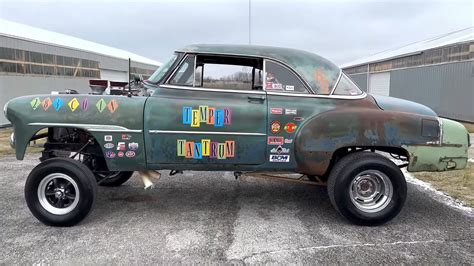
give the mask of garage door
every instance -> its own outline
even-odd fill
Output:
[[[123,71],[116,71],[114,70],[100,69],[101,79],[106,80],[113,81],[117,81],[128,82],[128,79],[127,72]]]
[[[385,96],[389,96],[390,92],[390,72],[384,72],[382,73],[378,73],[370,74],[369,79],[369,92],[373,94],[381,95]]]

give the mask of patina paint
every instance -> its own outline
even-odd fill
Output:
[[[317,94],[328,94],[328,91],[333,88],[340,74],[340,68],[328,60],[315,54],[308,52],[294,49],[252,45],[213,45],[197,44],[184,47],[178,52],[197,53],[222,54],[227,54],[266,58],[273,59],[285,64],[297,72],[309,85]]]
[[[441,171],[462,169],[466,167],[468,159],[468,140],[469,136],[467,131],[462,124],[448,119],[441,119],[442,123],[442,142],[438,145],[402,145],[409,153],[409,160],[408,171]]]
[[[7,118],[13,123],[16,141],[16,156],[19,160],[23,159],[25,151],[31,137],[40,130],[49,126],[35,125],[28,125],[32,123],[50,123],[59,124],[55,127],[61,127],[65,124],[69,124],[73,127],[83,129],[91,133],[100,146],[105,156],[108,151],[115,152],[115,158],[105,158],[109,169],[118,170],[133,170],[145,168],[145,148],[143,138],[143,110],[146,97],[135,97],[100,95],[59,94],[57,95],[35,95],[16,98],[8,102]],[[118,152],[117,148],[118,142],[135,143],[139,146],[132,151],[136,154],[128,158],[125,153],[129,151],[128,146],[121,158],[117,156]],[[138,130],[141,132],[113,131],[95,131],[90,128],[99,128],[109,125],[123,127],[127,129]],[[114,143],[114,148],[107,149],[103,146],[107,143]],[[122,141],[122,135],[130,135],[129,140],[124,139]],[[105,136],[112,136],[112,141],[105,141]]]

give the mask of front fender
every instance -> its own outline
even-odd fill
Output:
[[[6,117],[12,123],[15,134],[15,142],[16,158],[22,160],[30,140],[38,131],[44,128],[61,127],[82,129],[89,132],[100,145],[106,159],[107,165],[110,170],[134,170],[146,167],[146,163],[143,136],[143,111],[146,97],[133,97],[102,95],[84,95],[72,94],[64,95],[37,95],[20,97],[9,101],[6,107]],[[117,156],[119,143],[124,143],[126,148],[122,157]],[[128,157],[124,154],[129,151],[128,144],[133,142],[133,151]],[[112,143],[114,148],[105,148],[106,143]]]

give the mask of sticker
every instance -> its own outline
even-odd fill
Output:
[[[190,125],[190,127],[194,127],[198,128],[203,124],[212,125],[215,127],[222,127],[225,125],[230,125],[232,121],[232,111],[228,108],[220,109],[204,105],[202,105],[195,109],[190,106],[182,106],[182,124],[186,125]]]
[[[131,139],[131,135],[127,134],[122,134],[121,137],[122,140],[130,140]]]
[[[105,143],[104,146],[104,148],[109,149],[111,149],[115,147],[116,146],[112,143]]]
[[[125,154],[126,157],[130,158],[135,157],[136,153],[133,151],[127,151]]]
[[[283,145],[284,141],[284,138],[282,137],[269,136],[267,139],[267,144],[270,145]]]
[[[285,88],[286,91],[294,91],[294,86],[292,85],[286,85]]]
[[[107,107],[110,112],[113,113],[117,110],[118,106],[118,103],[114,100],[116,99],[112,99],[108,104]]]
[[[121,159],[124,155],[124,152],[120,151],[117,153],[118,158],[119,156]]]
[[[63,104],[63,100],[60,98],[56,98],[53,103],[53,107],[54,107],[56,111],[59,111]]]
[[[89,106],[89,102],[87,98],[83,99],[83,100],[81,104],[81,107],[83,111],[86,111],[87,110]]]
[[[285,148],[280,145],[280,146],[274,148],[270,150],[271,153],[275,153],[279,154],[284,153],[289,153],[289,148]]]
[[[221,160],[235,157],[235,147],[236,149],[235,141],[231,140],[228,140],[224,142],[216,142],[209,139],[203,139],[200,141],[189,141],[182,139],[177,139],[177,157],[184,157],[190,159],[202,159],[206,157],[212,159],[216,159]]]
[[[42,106],[45,112],[46,111],[48,110],[51,105],[52,107],[52,102],[50,98],[49,97],[45,99],[44,99],[42,103]]]
[[[272,108],[270,109],[271,113],[272,114],[283,114],[283,109],[281,108]]]
[[[118,142],[117,145],[117,150],[121,150],[122,151],[126,150],[126,147],[125,142]]]
[[[35,110],[36,110],[41,103],[40,99],[38,98],[34,98],[30,103],[30,104],[34,111]]]
[[[284,126],[284,130],[288,133],[292,133],[295,132],[295,131],[297,127],[298,126],[294,123],[290,122],[288,123]]]
[[[138,150],[139,144],[135,142],[132,142],[128,144],[128,149],[131,150]]]
[[[286,139],[285,137],[284,142],[286,144],[291,144],[293,141],[293,139]]]
[[[285,109],[285,115],[296,115],[297,113],[297,109]]]
[[[303,121],[305,119],[302,117],[294,117],[293,120],[299,122],[299,121]]]
[[[74,98],[68,102],[68,105],[71,111],[73,112],[78,108],[80,104],[78,100],[75,98]]]
[[[279,121],[272,121],[271,126],[271,132],[274,134],[279,133],[281,130],[281,125]]]
[[[283,85],[280,83],[266,82],[266,89],[275,90],[283,90]]]
[[[115,158],[116,155],[115,152],[111,151],[107,151],[106,153],[106,157],[109,158]]]
[[[96,106],[99,112],[102,112],[106,107],[106,101],[105,103],[104,99],[100,99],[96,104]]]
[[[270,155],[269,160],[271,162],[289,162],[290,158],[290,155]]]
[[[105,141],[109,142],[113,140],[113,139],[112,135],[104,135],[104,141]]]

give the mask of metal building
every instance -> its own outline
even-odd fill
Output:
[[[131,59],[130,74],[139,74],[147,78],[159,67],[159,62],[129,52],[69,36],[13,22],[0,19],[0,107],[3,107],[6,102],[12,98],[24,95],[49,93],[53,91],[61,91],[67,89],[73,89],[83,93],[89,92],[88,83],[90,79],[101,79],[113,81],[128,81],[129,63],[127,59]],[[0,117],[0,127],[9,123],[2,113]]]
[[[410,44],[399,48],[386,51],[342,65],[341,68],[358,84],[360,88],[371,93],[401,98],[421,103],[430,107],[441,116],[462,121],[474,122],[474,28],[472,27],[439,36],[423,41]]]

